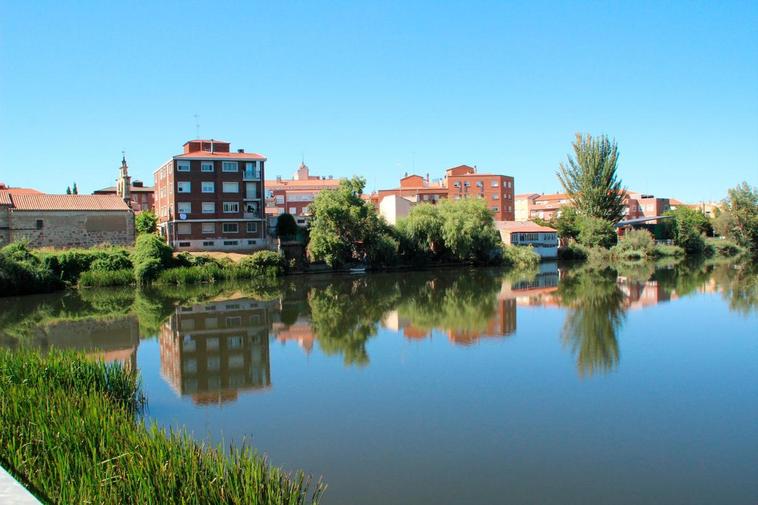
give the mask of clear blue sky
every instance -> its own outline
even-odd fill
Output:
[[[303,154],[312,171],[322,175],[365,175],[370,189],[394,186],[405,171],[439,176],[446,167],[474,163],[483,171],[514,175],[517,192],[552,192],[559,188],[554,171],[567,154],[575,132],[607,133],[619,142],[621,175],[628,188],[690,201],[722,198],[728,188],[743,180],[758,184],[758,2],[327,2],[11,2],[2,0],[0,24],[0,181],[60,193],[74,180],[85,193],[112,183],[124,148],[133,176],[152,181],[152,171],[195,136],[195,114],[199,115],[201,137],[223,139],[269,157],[268,176],[292,174]]]

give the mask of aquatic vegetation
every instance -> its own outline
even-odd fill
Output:
[[[44,357],[28,351],[14,352],[0,349],[0,456],[12,472],[47,501],[54,503],[185,503],[189,504],[222,503],[300,504],[317,503],[325,488],[320,482],[314,485],[301,471],[291,475],[269,464],[248,445],[225,450],[197,443],[184,431],[162,431],[154,425],[146,427],[139,417],[144,401],[138,377],[120,365],[88,361],[79,355],[54,353]]]

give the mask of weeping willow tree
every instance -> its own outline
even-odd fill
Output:
[[[566,164],[561,163],[557,175],[565,191],[569,196],[578,212],[584,216],[602,219],[614,223],[620,221],[624,215],[624,201],[627,193],[622,187],[622,183],[617,173],[617,166],[619,155],[617,144],[605,135],[595,138],[588,134],[584,136],[578,133],[572,145],[574,152],[573,156],[569,155]]]

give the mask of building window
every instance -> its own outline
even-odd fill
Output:
[[[214,166],[213,162],[209,161],[205,161],[201,163],[201,172],[214,172]]]
[[[498,212],[499,210],[499,208],[497,207],[492,207],[491,211],[492,210],[494,212]]]
[[[284,196],[282,195],[276,195],[275,200],[275,201],[277,205],[281,205],[284,204]]]
[[[222,225],[222,229],[223,233],[237,233],[239,232],[239,228],[238,223],[223,223]],[[230,245],[228,244],[224,243],[226,244],[224,245]]]
[[[232,241],[224,241],[223,244],[225,246],[236,246],[238,245],[238,241],[234,240]]]
[[[260,179],[260,172],[256,168],[256,162],[247,162],[245,165],[244,179]]]
[[[212,181],[203,181],[201,184],[201,192],[204,193],[214,193],[215,191],[215,183]]]
[[[205,234],[211,234],[215,233],[215,223],[209,222],[211,223],[205,222],[203,223],[202,224],[202,233]]]
[[[208,247],[216,245],[214,241],[203,241],[202,244],[204,247]]]
[[[43,220],[39,219],[37,219],[36,222],[36,229],[39,230],[43,228]]]
[[[491,187],[495,188],[499,186],[499,182],[497,180],[493,180],[491,183]]]
[[[290,207],[289,209],[289,213],[293,215],[297,213],[297,208],[295,207]]]
[[[177,205],[177,209],[178,213],[183,214],[187,214],[191,213],[191,202],[178,202]]]
[[[223,161],[222,164],[222,171],[225,172],[238,172],[238,164],[237,162],[227,161]]]
[[[239,193],[239,183],[237,182],[223,182],[222,189],[223,193]]]
[[[191,245],[191,243],[189,242],[179,242],[179,247],[190,247]]]
[[[228,336],[227,339],[227,348],[232,350],[241,349],[242,347],[243,340],[241,336]]]
[[[223,202],[223,212],[226,213],[238,213],[239,211],[239,202]]]
[[[179,223],[177,226],[177,233],[181,235],[187,235],[191,234],[191,224],[189,223]]]
[[[214,214],[215,212],[215,202],[202,202],[202,213],[205,214]]]
[[[177,182],[177,192],[180,193],[190,193],[191,191],[191,183],[187,181],[180,181],[182,182]]]
[[[500,199],[500,195],[496,193],[495,193],[493,194],[492,195],[492,200],[498,200]]]
[[[177,171],[180,172],[190,172],[190,161],[185,160],[183,161],[177,161]]]
[[[256,233],[257,231],[257,223],[253,222],[248,222],[247,225],[247,232],[250,233]]]

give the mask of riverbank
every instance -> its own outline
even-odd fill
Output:
[[[127,496],[130,503],[214,503],[317,504],[325,488],[320,482],[312,486],[310,479],[301,472],[291,475],[269,464],[248,445],[230,449],[226,455],[222,447],[210,447],[194,442],[185,431],[164,432],[153,425],[146,427],[140,417],[145,401],[137,375],[124,369],[121,365],[90,361],[79,355],[55,353],[43,357],[33,352],[0,350],[0,458],[15,477],[35,490],[44,501],[55,503],[123,503]]]

